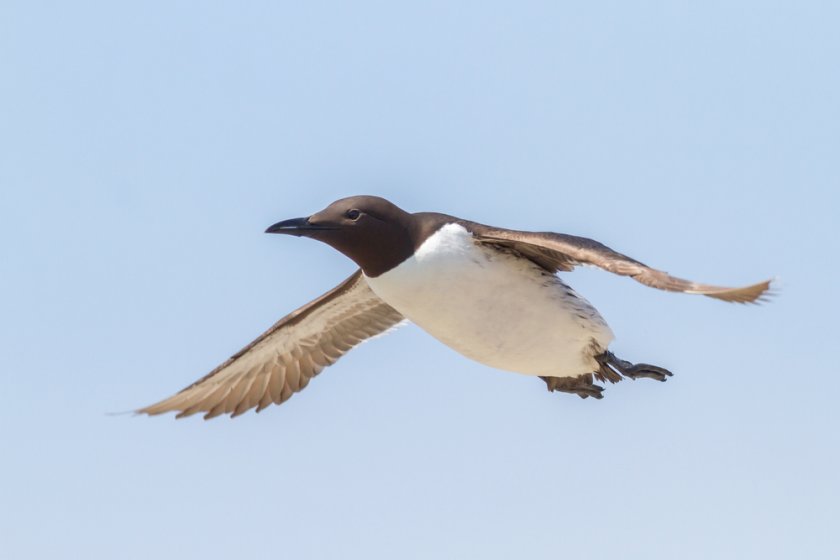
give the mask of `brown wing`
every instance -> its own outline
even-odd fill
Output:
[[[232,418],[256,406],[258,412],[272,403],[280,404],[305,387],[314,376],[362,341],[387,330],[404,320],[401,314],[381,300],[371,291],[359,270],[337,287],[284,317],[251,343],[204,377],[171,397],[136,412],[150,415],[178,411],[178,418],[204,411],[205,420],[228,412]]]
[[[730,302],[748,303],[761,301],[767,294],[771,284],[770,280],[739,288],[731,288],[698,283],[672,276],[615,251],[592,239],[550,232],[526,232],[493,228],[476,224],[473,230],[476,240],[482,243],[511,250],[552,272],[572,270],[577,265],[590,264],[619,275],[628,276],[641,283],[662,290],[702,295]]]

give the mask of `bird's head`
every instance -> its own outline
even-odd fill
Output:
[[[290,219],[279,222],[269,227],[266,232],[314,238],[331,246],[356,262],[368,276],[375,277],[397,265],[410,256],[414,252],[413,216],[383,198],[372,196],[356,196],[338,200],[322,210],[308,217]]]

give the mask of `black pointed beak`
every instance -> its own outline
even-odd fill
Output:
[[[265,230],[265,233],[276,233],[295,234],[309,226],[308,218],[295,218],[278,222],[272,225]]]
[[[265,230],[266,233],[289,234],[299,236],[305,236],[311,232],[325,230],[337,229],[338,228],[317,224],[312,224],[309,218],[295,218],[293,219],[285,220],[274,224]]]

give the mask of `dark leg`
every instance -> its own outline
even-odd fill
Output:
[[[607,351],[595,357],[601,366],[598,377],[604,377],[614,382],[621,379],[617,374],[633,379],[644,378],[649,378],[664,382],[669,377],[673,375],[669,370],[660,367],[644,363],[634,364],[616,357],[615,355]],[[619,378],[614,380],[615,376]]]
[[[604,398],[602,394],[604,388],[593,383],[593,374],[585,374],[577,377],[550,377],[540,376],[546,383],[549,391],[560,391],[575,394],[584,399],[590,397],[598,399]]]

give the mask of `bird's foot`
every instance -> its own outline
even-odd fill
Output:
[[[587,374],[575,377],[554,377],[540,376],[546,382],[547,388],[550,392],[557,391],[575,394],[584,399],[591,397],[602,400],[604,388],[598,385],[593,384],[593,378],[592,374]]]
[[[601,366],[601,375],[614,382],[610,375],[611,372],[614,377],[616,371],[619,375],[633,379],[649,378],[664,382],[669,377],[673,375],[669,370],[656,366],[643,363],[633,364],[625,360],[620,359],[610,352],[605,352],[595,357]]]

